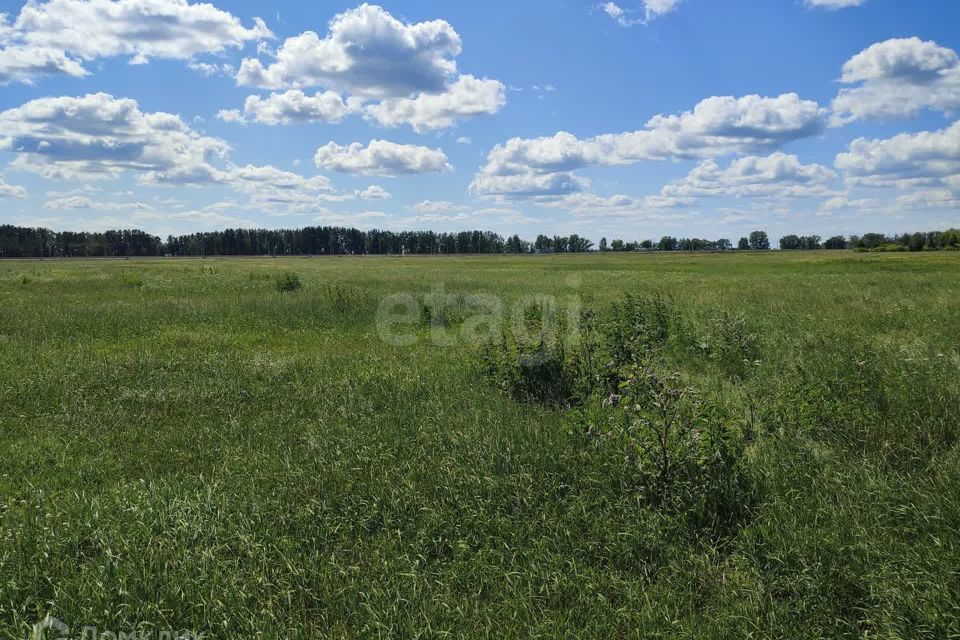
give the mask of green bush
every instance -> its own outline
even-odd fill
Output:
[[[609,393],[615,393],[623,378],[624,371],[637,363],[648,360],[651,354],[665,347],[670,337],[671,311],[666,300],[661,296],[638,297],[627,293],[622,299],[611,304],[599,317],[597,328],[602,361],[596,362],[601,368],[596,373],[599,380]]]
[[[594,377],[593,364],[595,346],[591,329],[583,330],[583,326],[571,327],[560,319],[555,309],[533,304],[525,310],[522,326],[504,325],[497,340],[481,346],[480,357],[483,371],[495,384],[518,400],[572,406],[583,403],[590,394]]]
[[[621,387],[621,392],[607,401],[608,410],[595,429],[607,445],[604,449],[608,455],[620,456],[631,467],[635,491],[653,508],[682,517],[693,531],[705,530],[718,534],[737,528],[749,517],[757,501],[755,487],[744,462],[745,442],[742,429],[730,426],[721,414],[698,396],[692,388],[683,385],[678,374],[661,374],[652,366],[634,365]]]
[[[291,292],[300,289],[302,285],[299,275],[293,272],[285,272],[276,277],[275,284],[277,290],[281,292]]]

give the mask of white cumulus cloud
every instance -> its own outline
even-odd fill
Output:
[[[496,80],[475,78],[471,75],[463,75],[440,94],[422,93],[414,98],[390,98],[365,108],[364,113],[367,118],[383,126],[394,127],[404,124],[410,124],[418,133],[452,126],[460,119],[485,114],[496,114],[506,102],[504,85]]]
[[[835,167],[842,172],[851,184],[868,186],[908,188],[915,187],[948,186],[960,190],[960,120],[943,130],[900,134],[887,139],[874,139],[858,138],[851,143],[847,152],[839,154],[835,161]]]
[[[455,57],[461,52],[461,39],[450,24],[442,19],[406,25],[379,6],[363,4],[356,8],[337,15],[330,22],[328,35],[322,38],[315,32],[309,31],[287,39],[276,53],[275,60],[265,67],[259,59],[249,58],[242,62],[237,78],[240,85],[271,89],[325,86],[346,93],[377,98],[402,97],[421,92],[439,92],[443,90],[449,77],[456,73]]]
[[[833,170],[818,164],[803,165],[797,156],[778,152],[765,157],[750,156],[735,159],[725,169],[712,159],[704,160],[683,179],[665,186],[661,192],[661,196],[675,198],[694,198],[727,196],[738,197],[772,197],[777,198],[823,196],[830,195],[829,186],[837,177]]]
[[[12,165],[19,169],[30,170],[49,177],[70,178],[112,177],[127,171],[140,172],[146,181],[165,182],[210,182],[217,170],[209,164],[211,160],[225,157],[230,148],[224,141],[196,133],[176,115],[162,112],[143,113],[135,100],[115,98],[109,94],[97,93],[79,97],[55,97],[32,100],[19,107],[0,112],[0,149],[18,154]]]
[[[36,76],[60,74],[75,77],[82,77],[88,75],[88,71],[84,68],[80,62],[68,56],[64,51],[48,47],[39,47],[19,45],[13,45],[0,49],[0,86],[14,82],[32,84]]]
[[[247,97],[242,114],[239,110],[222,110],[217,114],[220,119],[229,122],[244,122],[251,121],[269,125],[321,122],[338,123],[350,113],[351,109],[341,96],[333,91],[317,92],[313,95],[309,95],[299,90],[289,90],[282,93],[273,93],[265,98],[255,95]]]
[[[495,147],[488,155],[487,163],[471,185],[472,192],[483,195],[554,195],[584,190],[588,183],[570,172],[591,165],[625,165],[647,160],[684,159],[722,156],[733,153],[753,153],[773,150],[790,141],[819,134],[826,126],[828,112],[815,102],[802,100],[794,93],[775,97],[748,96],[742,97],[711,97],[700,102],[693,110],[676,115],[659,115],[650,119],[642,130],[581,139],[567,132],[560,132],[552,136],[533,139],[515,138]]]
[[[639,24],[647,24],[654,19],[675,11],[681,0],[641,0],[639,8],[635,11],[626,9],[611,1],[601,4],[599,8],[614,20],[622,27],[629,27]]]
[[[21,186],[8,184],[0,177],[0,198],[7,197],[13,197],[22,198],[27,196],[27,192],[25,188]]]
[[[960,108],[960,58],[955,51],[932,42],[913,37],[889,40],[872,45],[845,63],[841,79],[843,83],[857,86],[843,88],[833,102],[834,124],[839,125],[860,119],[910,117],[925,109],[952,112]]]
[[[409,123],[418,133],[448,127],[465,118],[498,112],[505,102],[505,86],[497,80],[458,74],[456,60],[462,49],[460,37],[450,24],[442,20],[406,24],[379,6],[364,4],[335,16],[330,22],[328,34],[322,37],[313,31],[307,31],[286,40],[266,64],[258,58],[247,58],[242,63],[236,77],[239,85],[275,90],[323,87],[327,93],[317,93],[313,98],[324,102],[313,109],[302,93],[274,94],[268,101],[283,102],[284,112],[290,112],[290,97],[298,97],[299,107],[291,118],[272,118],[275,124],[302,121],[337,121],[352,111],[362,112],[368,120],[390,128]],[[247,100],[246,118],[251,118],[250,109],[260,98],[252,97]],[[222,111],[224,117],[239,121],[239,111]]]
[[[317,167],[341,172],[368,175],[392,176],[433,172],[445,172],[453,170],[445,153],[440,149],[433,149],[424,146],[399,144],[384,140],[372,140],[366,147],[357,142],[344,146],[331,142],[317,149],[314,160]]]
[[[0,83],[15,81],[27,82],[37,75],[57,73],[79,76],[87,73],[81,63],[105,57],[128,56],[132,63],[146,63],[150,58],[187,59],[202,53],[219,53],[230,47],[241,47],[247,42],[272,37],[272,33],[258,17],[252,27],[245,27],[238,18],[207,3],[191,4],[184,0],[33,0],[25,5],[0,42]]]

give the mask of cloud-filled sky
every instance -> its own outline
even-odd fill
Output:
[[[30,0],[24,4],[0,0],[0,223],[78,230],[137,227],[162,235],[230,227],[297,227],[319,224],[388,228],[484,229],[530,237],[542,232],[639,239],[664,235],[736,238],[758,227],[777,235],[912,231],[960,226],[960,4],[953,0],[653,0],[450,3],[404,0],[377,5],[237,0]]]

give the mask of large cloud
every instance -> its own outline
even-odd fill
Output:
[[[51,178],[112,178],[128,172],[136,173],[142,185],[223,185],[250,196],[250,202],[257,207],[273,208],[292,203],[315,203],[324,199],[366,199],[389,197],[384,190],[376,186],[349,194],[336,193],[328,178],[320,175],[307,177],[271,166],[233,165],[228,160],[229,146],[221,140],[201,135],[190,128],[176,115],[164,113],[143,113],[133,99],[120,99],[101,93],[76,98],[64,97],[38,99],[0,113],[0,149],[16,153],[14,168],[34,171]],[[82,200],[57,201],[56,205],[70,204],[72,209]]]
[[[34,0],[26,4],[1,41],[5,46],[0,51],[0,82],[27,81],[41,73],[63,73],[78,76],[85,72],[79,62],[126,54],[135,63],[143,63],[152,58],[187,59],[201,53],[214,53],[255,40],[273,37],[261,19],[255,19],[253,27],[244,27],[238,18],[207,3],[191,4],[184,0],[48,0],[44,2]]]
[[[350,96],[335,112],[333,121],[346,115],[344,109],[363,111],[368,119],[385,126],[411,125],[419,132],[453,126],[458,120],[481,114],[497,113],[505,102],[505,87],[499,81],[458,74],[455,58],[461,51],[460,37],[450,24],[442,20],[410,24],[402,22],[378,6],[364,4],[333,17],[329,25],[329,32],[324,38],[311,30],[287,39],[275,54],[275,59],[266,65],[257,58],[244,59],[237,75],[237,84],[268,89],[299,89],[323,87],[325,102],[332,103],[332,96]],[[327,105],[315,120],[332,120],[327,115],[331,107]],[[301,117],[275,118],[273,123],[301,121]],[[224,112],[227,119],[240,120],[239,112]],[[275,102],[289,93],[271,96],[270,101]],[[301,104],[308,113],[318,111]]]
[[[841,79],[843,83],[859,85],[842,89],[833,103],[834,123],[838,125],[860,119],[906,117],[912,116],[926,108],[949,112],[960,109],[960,59],[954,51],[932,42],[914,38],[892,39],[872,45],[845,63]]]
[[[713,157],[736,153],[753,153],[772,150],[790,141],[818,134],[826,127],[827,112],[814,102],[802,100],[795,94],[785,94],[778,97],[747,96],[743,97],[712,97],[702,101],[691,111],[669,116],[659,115],[649,120],[643,130],[581,139],[565,131],[553,136],[533,139],[515,138],[495,147],[488,155],[488,162],[470,186],[478,194],[508,196],[548,195],[582,190],[585,182],[569,172],[591,165],[624,165],[646,160],[683,159]]]
[[[665,186],[660,195],[669,198],[736,197],[769,197],[776,198],[822,196],[830,195],[829,184],[836,179],[836,174],[826,167],[816,164],[803,165],[796,156],[778,152],[766,157],[749,156],[733,160],[728,167],[722,168],[715,160],[709,159],[703,161],[683,179]]]
[[[478,79],[471,75],[463,75],[444,92],[439,94],[422,93],[414,98],[391,98],[365,108],[365,114],[367,118],[385,126],[393,127],[409,123],[418,133],[453,126],[458,119],[484,114],[496,114],[506,102],[505,94],[506,88],[500,81],[488,79]]]
[[[888,139],[857,139],[852,142],[847,152],[839,154],[835,161],[836,168],[842,171],[851,184],[870,186],[907,188],[948,185],[960,190],[960,120],[944,130],[911,134],[900,134]]]
[[[70,57],[62,50],[46,47],[37,47],[21,45],[11,45],[0,49],[0,86],[13,82],[32,83],[36,76],[60,74],[75,77],[82,77],[88,74],[80,62]]]
[[[258,59],[244,59],[237,77],[239,84],[270,89],[324,86],[343,92],[376,98],[402,97],[421,92],[441,92],[449,78],[456,73],[456,62],[452,59],[462,51],[460,37],[450,24],[441,20],[406,25],[378,6],[364,4],[356,8],[337,15],[330,22],[328,35],[323,38],[311,30],[287,39],[277,52],[275,61],[265,67]]]
[[[563,208],[578,216],[592,216],[596,215],[661,219],[665,217],[677,218],[676,208],[695,204],[699,199],[719,197],[781,199],[808,197],[827,197],[835,194],[828,186],[838,178],[832,170],[817,164],[803,165],[796,156],[778,152],[764,157],[751,156],[735,159],[723,168],[713,159],[704,160],[684,178],[663,187],[659,194],[640,198],[621,194],[603,196],[587,192],[557,193],[553,194],[535,193],[535,202],[545,206]]]
[[[399,144],[383,140],[373,140],[365,148],[360,142],[344,146],[331,142],[318,149],[315,155],[315,162],[318,167],[342,172],[368,175],[397,176],[395,175],[451,171],[452,167],[448,161],[446,154],[440,149],[432,149],[424,146]]]
[[[113,177],[127,170],[140,172],[146,182],[213,182],[216,171],[209,163],[213,159],[225,157],[230,147],[221,140],[201,135],[191,129],[176,114],[141,112],[135,100],[115,98],[109,94],[99,93],[78,97],[56,97],[33,100],[19,107],[0,112],[0,149],[19,154],[13,163],[16,168],[35,171],[49,177],[76,178]]]

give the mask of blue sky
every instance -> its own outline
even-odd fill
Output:
[[[375,5],[287,2],[262,3],[222,0],[206,5],[179,0],[37,0],[0,5],[0,223],[94,230],[132,226],[163,234],[241,226],[288,227],[328,224],[386,228],[487,229],[531,238],[540,232],[643,239],[665,235],[736,238],[760,227],[775,237],[787,233],[841,234],[922,230],[960,225],[960,30],[960,3],[947,0],[624,0],[604,3],[547,1],[463,3],[397,1]]]

